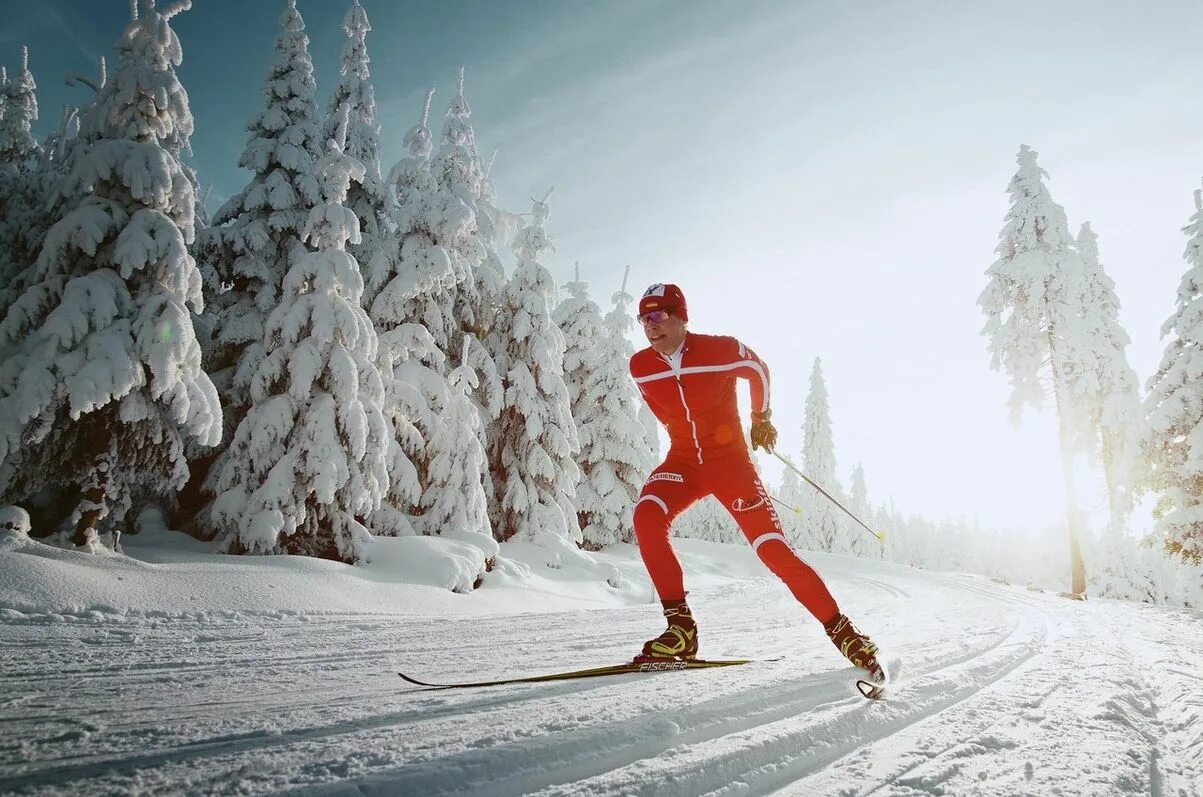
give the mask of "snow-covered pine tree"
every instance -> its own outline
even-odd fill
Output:
[[[48,226],[45,208],[48,185],[43,173],[42,149],[32,134],[32,122],[38,118],[35,81],[28,67],[28,50],[21,47],[21,67],[11,81],[5,69],[0,75],[0,317],[25,286],[27,271],[38,255]]]
[[[1061,453],[1066,484],[1072,593],[1084,594],[1086,578],[1080,547],[1079,521],[1073,479],[1073,455],[1090,445],[1089,407],[1097,405],[1094,345],[1089,338],[1081,304],[1086,297],[1084,271],[1069,234],[1064,209],[1053,201],[1042,179],[1048,175],[1036,162],[1038,154],[1025,145],[1021,147],[1017,157],[1019,168],[1007,187],[1012,200],[996,251],[999,257],[986,272],[990,281],[977,301],[988,318],[982,333],[990,337],[991,366],[1008,374],[1012,388],[1010,403],[1012,418],[1018,424],[1025,406],[1041,407],[1045,394],[1040,380],[1047,362],[1059,421]]]
[[[634,536],[632,517],[634,505],[652,465],[627,366],[633,350],[626,336],[633,322],[625,308],[609,313],[603,323],[598,306],[588,297],[586,284],[579,279],[579,265],[577,279],[567,284],[569,294],[556,309],[556,321],[565,338],[566,350],[564,361],[565,379],[581,448],[575,459],[581,474],[576,503],[586,549],[595,550],[619,542],[633,542]]]
[[[428,487],[422,494],[423,525],[427,533],[468,540],[480,545],[482,535],[491,539],[492,533],[487,511],[488,503],[484,488],[484,474],[487,467],[487,453],[479,440],[481,420],[469,397],[475,388],[476,376],[470,367],[462,365],[452,370],[448,378],[449,392],[434,425],[430,448],[434,451],[427,468]],[[465,335],[464,348],[472,344]]]
[[[436,391],[445,398],[448,384],[441,374],[443,356],[437,350],[428,331],[421,324],[407,323],[384,330],[377,328],[379,343],[377,361],[384,389],[381,406],[383,418],[390,431],[387,450],[388,489],[380,505],[367,520],[367,525],[373,534],[380,536],[406,536],[420,533],[413,525],[413,514],[420,509],[423,476],[418,469],[429,455],[424,431],[435,427],[434,412],[427,394]]]
[[[606,526],[590,529],[594,517],[604,523],[607,518],[602,499],[591,480],[592,459],[598,452],[593,451],[594,429],[602,414],[601,400],[605,397],[598,394],[599,341],[602,336],[602,323],[599,306],[589,298],[587,284],[581,281],[577,262],[573,279],[564,285],[569,294],[557,304],[553,312],[553,319],[564,339],[563,374],[571,414],[577,429],[580,447],[574,458],[580,473],[580,480],[576,485],[577,522],[583,533],[584,547],[595,550],[618,539],[594,539],[595,535],[604,538],[611,536]]]
[[[821,366],[821,359],[816,356],[812,369],[804,413],[803,436],[803,471],[812,480],[834,495],[840,490],[836,473],[836,462],[828,397]],[[804,500],[801,506],[804,510],[803,521],[807,527],[807,537],[813,541],[818,550],[841,553],[847,552],[846,535],[836,514],[840,510],[815,490],[808,486],[803,489]]]
[[[630,341],[630,331],[635,325],[635,318],[632,307],[635,303],[635,298],[625,291],[630,272],[630,265],[625,267],[622,288],[612,296],[612,307],[603,320],[607,330],[612,330],[621,335],[621,339],[613,341],[614,345],[621,348],[621,364],[626,381],[630,382],[628,363],[636,348]],[[661,460],[660,423],[637,389],[632,384],[629,389],[636,405],[636,416],[643,430],[643,448],[647,457],[647,474]]]
[[[534,201],[530,224],[518,235],[513,247],[518,260],[513,277],[506,288],[494,331],[507,341],[506,361],[512,364],[506,376],[505,405],[499,420],[499,434],[490,458],[496,486],[498,514],[493,520],[494,534],[503,541],[515,538],[538,543],[553,549],[568,542],[580,544],[582,538],[573,499],[579,473],[573,457],[579,446],[563,375],[564,339],[551,317],[550,302],[556,286],[542,260],[554,248],[544,229],[549,216],[549,191],[541,201]]]
[[[470,121],[471,110],[464,95],[464,72],[461,67],[456,94],[449,105],[442,131],[442,143],[431,167],[439,186],[463,202],[472,211],[468,234],[457,238],[448,248],[456,278],[452,312],[460,330],[472,332],[479,342],[487,338],[500,304],[504,278],[496,252],[504,226],[490,223],[480,200],[490,192],[475,142],[475,134]],[[496,420],[501,410],[504,390],[501,377],[510,367],[504,359],[506,340],[471,346],[468,362],[479,376],[479,386],[474,399],[488,420]],[[458,365],[459,348],[451,345],[449,353],[452,365]]]
[[[1148,421],[1142,447],[1149,466],[1145,485],[1159,494],[1156,514],[1158,521],[1155,532],[1167,551],[1197,565],[1203,563],[1203,194],[1197,189],[1194,193],[1195,211],[1183,232],[1189,237],[1184,254],[1187,267],[1178,289],[1176,309],[1162,326],[1162,336],[1173,335],[1166,346],[1158,371],[1148,380],[1145,406]]]
[[[805,511],[779,511],[779,515],[785,530],[786,535],[791,545],[799,548],[808,549],[813,548],[813,544],[807,537],[808,529],[805,520]],[[812,488],[804,486],[800,478],[790,468],[783,468],[782,482],[778,493],[781,500],[792,507],[802,510],[805,505],[804,491]]]
[[[361,242],[348,248],[366,274],[369,265],[389,236],[390,217],[389,196],[382,178],[379,154],[379,126],[376,121],[376,104],[370,74],[366,37],[371,28],[366,10],[355,0],[343,18],[342,26],[347,38],[341,54],[340,71],[341,77],[328,106],[323,135],[327,140],[335,135],[341,120],[344,106],[348,109],[350,122],[347,137],[346,153],[362,163],[366,170],[363,182],[353,184],[348,199],[348,205],[361,221]]]
[[[848,509],[872,527],[871,509],[868,498],[868,493],[865,476],[862,464],[858,462],[852,473]],[[880,544],[873,539],[853,522],[854,527],[848,527],[851,535],[851,552],[855,555],[865,557],[880,558],[882,549]]]
[[[1113,534],[1121,529],[1132,507],[1132,470],[1143,419],[1136,375],[1124,353],[1131,340],[1119,321],[1119,303],[1114,284],[1099,262],[1097,236],[1087,221],[1081,226],[1076,245],[1084,270],[1085,294],[1081,303],[1084,314],[1084,331],[1096,352],[1094,401],[1090,413],[1091,426],[1097,431],[1097,445],[1107,485]]]
[[[662,459],[661,450],[661,442],[659,432],[661,424],[640,393],[636,400],[638,405],[638,418],[644,430],[644,441],[647,448],[650,452],[653,463],[658,462]]]
[[[445,479],[430,483],[431,461],[438,459],[443,467],[463,452],[463,447],[444,451],[439,446],[457,444],[454,437],[440,432],[437,422],[453,400],[447,376],[447,348],[454,340],[462,346],[456,356],[480,347],[480,341],[464,343],[452,313],[455,279],[452,258],[456,243],[471,233],[471,208],[435,182],[430,169],[431,138],[427,123],[433,88],[427,92],[421,120],[407,132],[404,142],[410,153],[391,169],[388,181],[396,195],[396,220],[372,264],[370,315],[380,334],[389,383],[385,407],[407,461],[394,458],[393,483],[382,511],[372,518],[372,528],[378,533],[441,533],[445,513],[425,517],[428,508],[448,506],[465,495],[459,485]],[[398,515],[386,520],[385,512]]]
[[[200,238],[200,259],[210,306],[202,320],[207,330],[206,367],[218,386],[230,419],[241,419],[250,403],[248,383],[262,361],[265,318],[279,305],[284,277],[293,264],[308,213],[321,199],[313,164],[322,154],[315,96],[315,84],[304,21],[293,0],[287,0],[280,22],[282,29],[275,42],[276,57],[269,69],[263,90],[267,106],[246,125],[250,135],[238,164],[254,173],[247,186],[222,206]]]
[[[223,534],[223,543],[232,552],[304,554],[354,563],[365,557],[369,533],[360,520],[376,511],[389,488],[387,461],[391,436],[382,415],[383,385],[376,361],[378,338],[361,302],[363,284],[358,265],[345,247],[359,239],[359,220],[346,204],[350,182],[363,179],[364,166],[344,153],[345,125],[338,140],[329,141],[329,152],[316,165],[322,202],[310,211],[301,235],[315,250],[298,253],[283,283],[282,300],[269,316],[264,329],[263,354],[250,384],[253,406],[238,425],[228,451],[219,464],[212,518]]]
[[[635,323],[630,307],[636,301],[625,290],[630,271],[628,266],[620,290],[611,297],[612,308],[603,319],[603,334],[599,342],[600,395],[605,396],[604,422],[599,432],[604,441],[603,458],[614,477],[603,485],[604,502],[610,507],[621,506],[620,525],[616,527],[617,541],[632,542],[634,538],[633,511],[644,482],[660,459],[647,440],[647,428],[640,413],[644,407],[651,418],[655,447],[659,446],[657,427],[658,423],[630,378],[629,361],[634,352],[629,336]]]
[[[739,527],[722,503],[712,496],[707,496],[691,505],[673,523],[672,530],[673,536],[729,544],[744,543],[745,539]]]
[[[32,122],[38,120],[38,106],[36,96],[36,84],[28,66],[28,50],[24,45],[21,49],[21,66],[13,78],[5,81],[3,87],[3,114],[0,118],[0,170],[8,172],[14,171],[20,174],[28,174],[36,168],[36,158],[41,154],[41,147],[32,134]]]
[[[119,68],[111,81],[105,83],[83,121],[81,134],[91,145],[74,164],[60,191],[83,199],[49,231],[29,284],[0,325],[0,348],[21,343],[0,367],[0,494],[13,501],[48,497],[71,514],[76,545],[94,542],[100,523],[120,524],[135,493],[163,496],[179,489],[188,476],[181,432],[212,446],[221,438],[221,410],[214,386],[201,368],[201,354],[188,308],[202,311],[201,276],[186,247],[193,235],[194,195],[177,158],[163,144],[171,136],[188,137],[193,125],[187,96],[175,73],[183,52],[169,19],[190,7],[190,0],[178,0],[160,12],[152,0],[138,0],[137,13],[118,42]]]

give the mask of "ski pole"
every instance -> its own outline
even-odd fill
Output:
[[[775,450],[767,449],[795,473],[843,511],[882,543],[884,543],[885,535],[874,531],[867,525],[819,485],[808,477],[785,457]]]

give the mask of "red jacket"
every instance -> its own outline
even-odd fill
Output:
[[[687,333],[678,366],[674,367],[672,360],[649,347],[635,353],[630,359],[630,372],[652,411],[668,430],[671,443],[669,455],[696,457],[698,463],[748,451],[738,413],[735,385],[737,377],[750,381],[753,412],[765,412],[769,407],[770,392],[768,368],[753,351],[732,337]]]

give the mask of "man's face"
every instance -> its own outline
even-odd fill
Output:
[[[686,332],[686,323],[670,310],[669,311],[657,310],[642,315],[639,319],[651,347],[660,354],[669,355],[676,351],[684,340]]]

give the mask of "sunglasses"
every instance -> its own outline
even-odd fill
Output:
[[[671,309],[665,309],[661,310],[653,310],[638,316],[637,319],[644,325],[651,323],[659,324],[666,320],[671,314]]]

